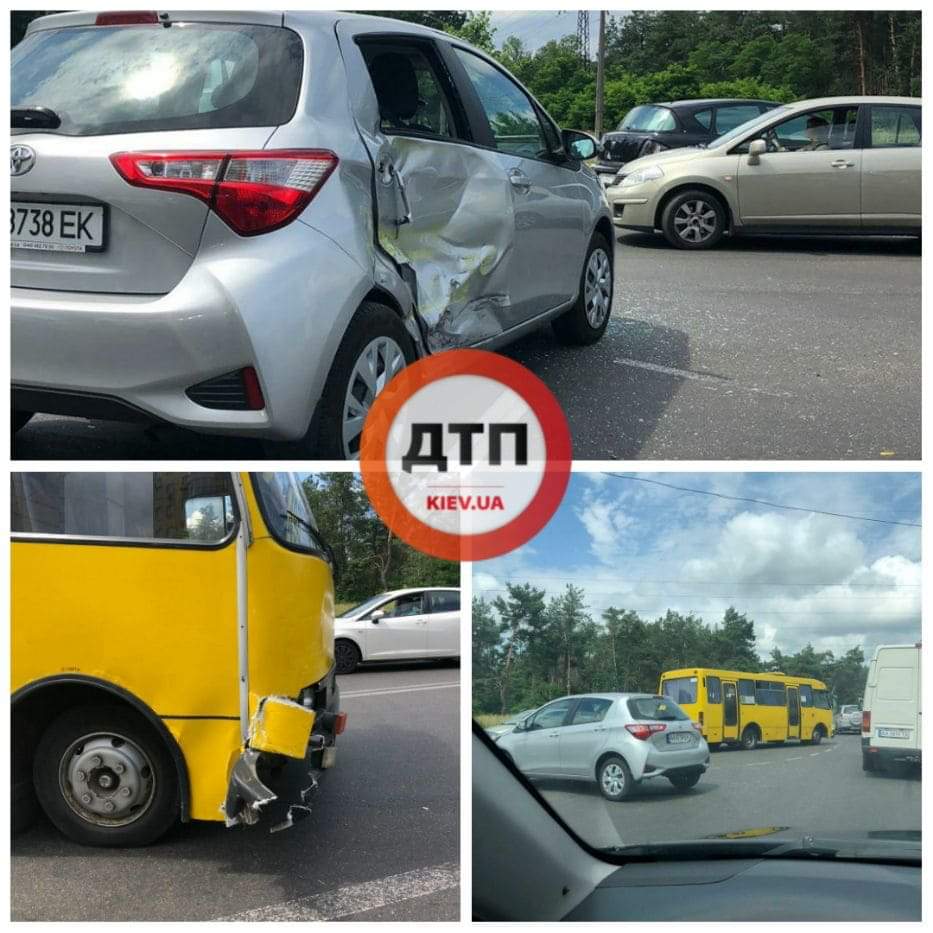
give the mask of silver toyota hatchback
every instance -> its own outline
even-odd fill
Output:
[[[614,801],[629,797],[639,783],[659,777],[665,778],[679,791],[695,786],[709,765],[710,755],[707,743],[684,711],[669,698],[650,694],[600,693],[560,698],[546,705],[498,739],[497,745],[528,778],[557,778],[596,782],[603,796]]]
[[[490,57],[443,33],[398,21],[350,14],[281,12],[115,13],[82,12],[37,18],[12,54],[12,358],[14,430],[24,426],[34,412],[164,422],[199,431],[295,442],[295,453],[330,458],[357,457],[363,420],[374,398],[397,371],[422,356],[453,347],[498,348],[548,321],[563,342],[588,345],[605,332],[612,300],[613,228],[603,190],[585,161],[596,153],[592,136],[559,129],[533,97]]]

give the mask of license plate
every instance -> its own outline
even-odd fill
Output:
[[[887,738],[906,739],[910,737],[910,729],[888,728],[878,728],[876,733],[879,738]]]
[[[693,740],[693,736],[689,733],[683,732],[685,733],[668,733],[667,738],[668,744],[692,744]]]
[[[54,252],[68,252],[79,253],[101,251],[105,249],[105,207],[101,205],[13,201],[11,205],[11,245],[15,248]]]

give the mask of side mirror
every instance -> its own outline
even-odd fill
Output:
[[[748,162],[749,165],[755,165],[759,164],[761,155],[766,153],[767,145],[764,139],[755,139],[749,143]]]
[[[591,135],[580,131],[572,130],[563,130],[561,135],[565,150],[572,159],[584,161],[594,158],[597,154],[600,148],[598,141]]]
[[[377,625],[385,616],[385,611],[377,609],[372,612],[369,617],[369,621]]]

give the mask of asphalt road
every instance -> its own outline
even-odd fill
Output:
[[[710,835],[767,827],[788,827],[792,830],[823,835],[842,832],[921,829],[921,782],[918,770],[879,773],[862,771],[860,736],[845,734],[814,747],[792,742],[782,746],[766,745],[751,752],[731,748],[711,753],[711,767],[692,790],[678,793],[665,778],[645,782],[630,799],[614,803],[604,800],[595,785],[547,780],[536,785],[553,807],[581,837],[597,847],[696,839]]]
[[[555,393],[570,420],[577,459],[879,459],[920,457],[920,377],[921,261],[919,241],[907,239],[748,238],[728,242],[715,251],[695,253],[671,250],[660,237],[631,233],[620,236],[616,250],[616,295],[610,329],[597,346],[577,349],[558,346],[547,327],[508,348],[505,352],[537,373]],[[188,459],[263,458],[266,454],[260,442],[195,435],[181,430],[39,416],[13,440],[15,459]]]
[[[341,678],[342,704],[349,714],[347,732],[339,739],[337,768],[324,775],[313,815],[284,832],[269,834],[263,827],[229,830],[214,822],[180,825],[156,845],[145,849],[102,850],[80,847],[63,838],[44,819],[13,840],[11,894],[13,920],[111,920],[306,919],[448,921],[459,919],[459,669],[448,664],[409,664],[361,671]]]

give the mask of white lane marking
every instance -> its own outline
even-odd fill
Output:
[[[810,753],[810,757],[814,757],[819,754],[821,753],[817,752],[812,752],[814,753]]]
[[[785,760],[789,761],[802,760],[803,756],[795,756],[797,757],[792,757]]]
[[[770,391],[754,386],[746,386],[735,382],[729,378],[714,374],[701,373],[627,358],[613,360],[617,364],[637,368],[649,371],[695,381],[717,387],[725,386],[730,388],[777,398],[794,398],[793,394],[789,392],[778,392]]]
[[[244,911],[218,919],[224,921],[325,921],[348,916],[456,887],[460,880],[460,869],[456,863],[444,863],[371,881],[350,885],[331,891]]]
[[[460,681],[421,685],[412,685],[380,689],[346,692],[341,691],[341,700],[349,698],[375,696],[399,693],[415,692],[419,691],[445,689],[460,686]]]

